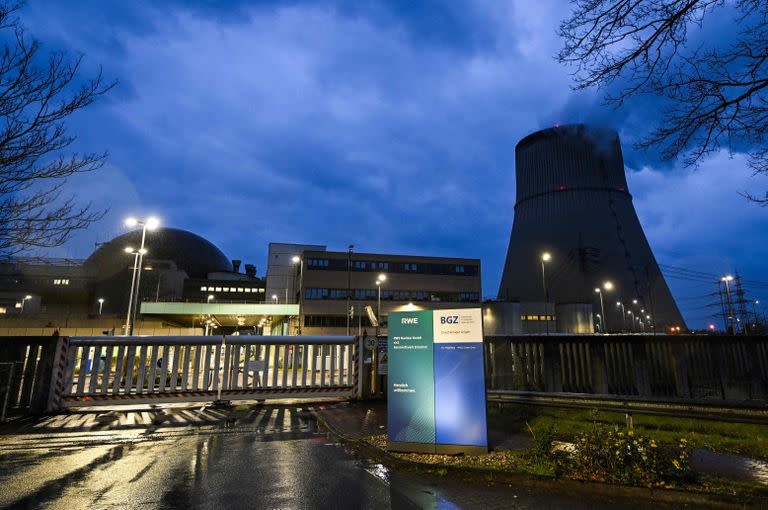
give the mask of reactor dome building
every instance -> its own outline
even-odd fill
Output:
[[[659,268],[636,214],[626,180],[619,136],[614,130],[578,125],[565,125],[539,131],[525,137],[516,145],[516,199],[513,225],[498,295],[500,301],[520,303],[524,331],[542,331],[545,323],[547,331],[572,332],[591,332],[594,325],[607,331],[665,331],[670,327],[685,326],[682,316]]]

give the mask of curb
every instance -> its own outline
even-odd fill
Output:
[[[518,473],[509,473],[436,464],[429,464],[398,458],[362,439],[357,439],[344,434],[316,411],[312,409],[312,414],[320,426],[342,443],[372,459],[388,466],[425,473],[447,475],[500,483],[510,483],[528,488],[555,489],[562,492],[600,494],[608,496],[622,497],[646,498],[651,502],[702,505],[711,508],[732,508],[736,505],[746,508],[768,508],[768,496],[760,496],[744,497],[714,494],[697,493],[673,489],[652,489],[640,487],[615,485],[604,483],[554,478],[537,475]]]

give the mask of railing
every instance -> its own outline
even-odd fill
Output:
[[[495,394],[590,394],[651,401],[713,402],[763,406],[768,405],[768,341],[767,337],[687,336],[618,336],[566,336],[490,337],[486,339],[487,388]]]
[[[53,364],[59,338],[50,336],[31,336],[27,337],[0,337],[0,364],[4,367],[0,371],[0,385],[2,385],[2,400],[0,400],[4,417],[18,413],[41,414],[45,412],[49,396]]]
[[[325,397],[352,397],[358,393],[358,346],[355,337],[277,336],[208,336],[204,337],[71,337],[63,350],[64,364],[62,391],[53,397],[51,408],[111,404],[128,401],[135,402],[209,401],[214,400]]]

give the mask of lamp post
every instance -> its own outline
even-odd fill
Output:
[[[278,300],[278,298],[276,294],[273,294],[271,297],[273,301],[273,303],[277,304]]]
[[[349,336],[350,335],[351,309],[351,278],[352,256],[354,247],[351,243],[348,247],[347,270],[347,281],[346,304],[346,335]]]
[[[736,328],[735,319],[732,300],[730,295],[729,284],[734,278],[730,275],[724,275],[721,279],[725,284],[726,292],[726,296],[729,307],[729,311],[732,333],[735,337],[736,333]]]
[[[595,291],[599,296],[601,311],[602,316],[601,320],[602,328],[602,333],[605,334],[605,316],[604,318],[605,313],[604,309],[602,292],[600,288],[596,286]]]
[[[544,304],[545,316],[546,334],[549,335],[549,325],[548,302],[548,296],[546,283],[545,268],[545,263],[551,261],[551,254],[545,251],[541,256],[541,264],[542,280],[543,290]]]
[[[634,332],[635,330],[635,317],[632,311],[633,310],[628,310],[627,313],[631,317],[631,321],[630,332]]]
[[[752,302],[753,308],[753,312],[755,324],[755,327],[757,327],[758,321],[758,315],[756,309],[756,304],[757,306],[759,304],[759,300],[755,300]]]
[[[22,300],[21,305],[20,314],[24,314],[25,302],[28,300],[32,299],[32,296],[30,295],[26,295]]]
[[[598,326],[601,333],[604,333],[604,327],[603,320],[601,316],[601,314],[596,314],[596,316],[598,320]]]
[[[134,267],[134,275],[132,279],[132,291],[129,303],[128,318],[126,322],[126,335],[132,335],[138,306],[142,265],[143,263],[143,256],[146,254],[145,243],[147,229],[151,231],[157,229],[159,225],[159,220],[154,217],[150,217],[145,220],[138,220],[132,216],[125,220],[125,225],[131,228],[138,225],[142,226],[141,242],[138,250],[135,254]],[[130,253],[134,251],[126,249]]]
[[[211,294],[207,296],[207,303],[210,303],[213,299],[214,301],[215,296],[212,294]]]
[[[101,315],[102,313],[103,305],[105,301],[105,299],[104,298],[100,298],[97,300],[99,304],[99,310],[98,314]]]
[[[604,329],[603,333],[607,333],[607,316],[606,318],[605,313],[602,290],[597,286],[594,291],[599,295],[601,308],[602,320],[603,329]],[[603,283],[603,287],[606,291],[610,291],[613,289],[613,285],[611,281],[607,281]]]
[[[377,299],[377,316],[376,337],[378,338],[381,321],[381,287],[384,281],[386,281],[386,274],[380,274],[377,278],[376,282],[378,294]]]
[[[625,308],[622,302],[621,303],[620,301],[616,303],[617,307],[621,307],[622,325],[622,332],[627,329],[626,328],[625,321],[625,317],[626,311],[625,313]]]
[[[298,256],[294,256],[292,259],[293,264],[298,264],[299,270],[299,282],[298,303],[299,307],[298,320],[298,326],[297,331],[298,335],[301,335],[302,331],[303,315],[302,317],[303,288],[303,284],[304,262],[302,258]]]
[[[134,255],[134,262],[132,268],[132,275],[128,307],[125,326],[125,335],[131,335],[133,330],[132,321],[133,314],[132,314],[135,296],[136,292],[135,291],[139,258],[141,250],[136,250],[132,247],[128,246],[123,250],[129,254]],[[144,248],[144,253],[147,253]]]

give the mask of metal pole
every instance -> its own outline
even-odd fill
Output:
[[[549,335],[548,304],[548,299],[546,283],[545,272],[545,262],[542,257],[541,263],[542,279],[544,298],[545,322],[546,328],[546,334]]]
[[[105,301],[101,300],[99,302],[99,315],[103,314],[102,313],[103,303]]]
[[[130,335],[131,327],[132,308],[133,306],[134,291],[136,276],[136,272],[138,261],[138,252],[134,252],[134,259],[131,284],[128,307],[124,332],[126,336]]]
[[[603,332],[604,334],[607,333],[607,323],[605,315],[602,292],[600,289],[598,292],[600,299],[602,317],[601,317],[604,331]]]
[[[300,274],[299,279],[299,292],[298,296],[299,312],[299,316],[298,335],[301,335],[302,331],[303,316],[302,318],[303,308],[302,304],[303,300],[303,284],[304,260],[302,256],[299,265]]]
[[[729,308],[731,326],[732,330],[732,333],[735,337],[736,333],[736,327],[733,306],[730,294],[728,279],[725,280],[726,296]]]
[[[137,275],[136,280],[135,296],[133,302],[133,307],[130,326],[130,331],[129,335],[132,335],[134,327],[138,306],[141,275],[141,271],[143,263],[143,256],[146,232],[146,223],[144,223],[142,227],[142,232],[141,245],[138,254],[138,266],[135,270]]]
[[[381,282],[377,281],[378,294],[377,303],[377,318],[376,335],[377,340],[379,335],[379,330],[381,319]]]
[[[347,298],[346,301],[346,335],[349,336],[350,334],[351,307],[351,269],[352,251],[355,245],[349,245],[348,250],[347,270],[348,276]]]
[[[625,331],[626,329],[625,317],[626,313],[623,303],[620,303],[621,308],[622,312],[622,331]]]

